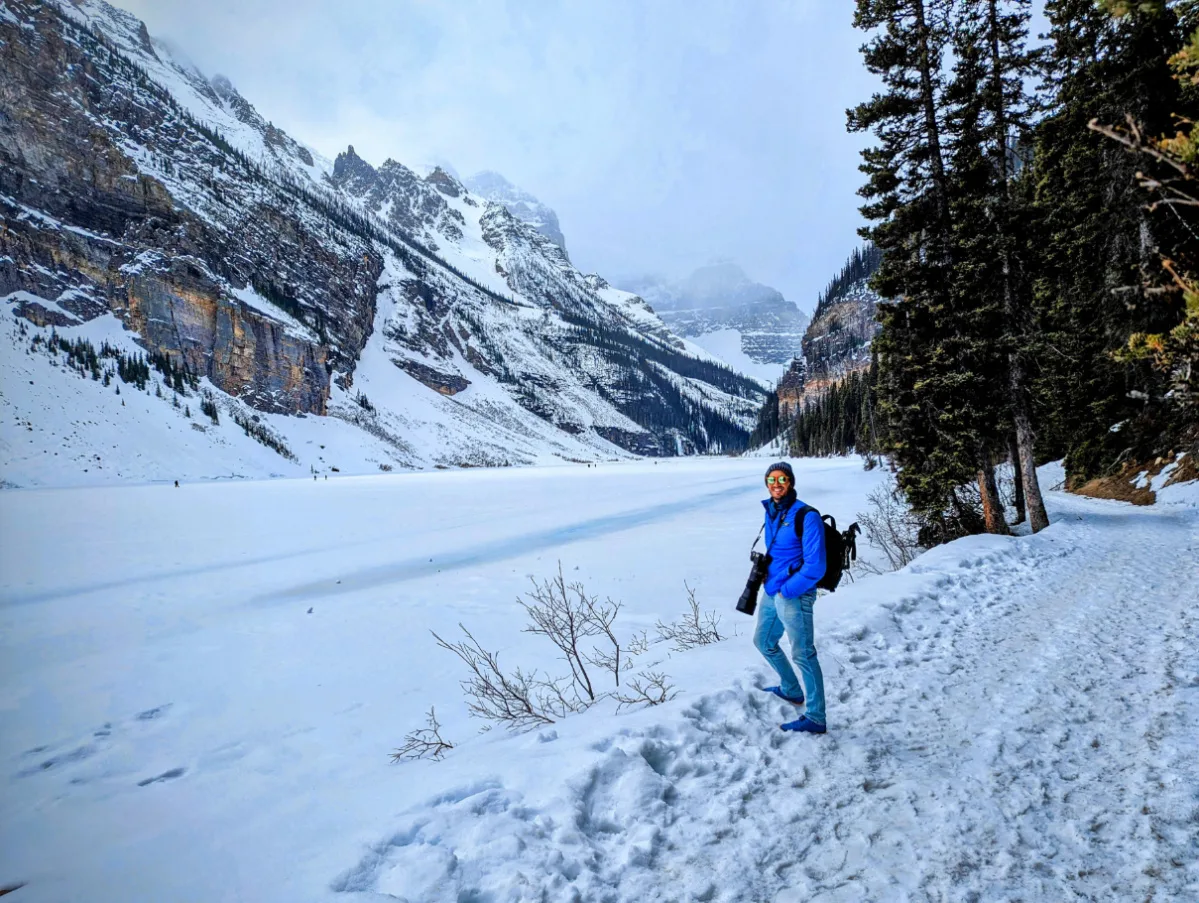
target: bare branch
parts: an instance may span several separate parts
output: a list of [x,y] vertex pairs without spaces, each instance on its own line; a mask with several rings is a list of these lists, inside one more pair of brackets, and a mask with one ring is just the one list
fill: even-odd
[[580,646],[583,640],[604,632],[606,628],[591,615],[596,609],[595,599],[589,600],[580,584],[566,585],[560,563],[557,576],[543,582],[534,579],[529,603],[522,598],[517,599],[528,615],[531,623],[524,632],[545,636],[559,649],[571,670],[572,678],[579,686],[582,694],[592,703],[596,700],[596,690],[586,667],[587,660]]
[[394,764],[406,759],[415,759],[430,758],[434,760],[440,760],[446,752],[454,748],[454,744],[443,739],[440,734],[440,725],[435,716],[435,708],[431,707],[427,715],[427,727],[415,730],[406,735],[404,745],[391,754],[391,760]]
[[669,683],[669,679],[663,672],[641,672],[628,682],[626,690],[615,697],[619,701],[618,711],[627,706],[642,705],[651,706],[664,703],[677,696],[677,690]]
[[685,582],[685,588],[688,595],[689,611],[678,620],[668,625],[659,620],[655,625],[660,640],[672,643],[675,651],[685,651],[692,648],[721,641],[723,638],[718,630],[720,618],[713,610],[702,614],[695,596],[695,591]]
[[[605,697],[614,695],[625,704],[654,704],[669,697],[664,676],[642,674],[624,697],[620,695],[623,676],[637,656],[648,650],[649,642],[644,631],[623,648],[613,626],[622,603],[588,594],[580,583],[566,584],[560,561],[557,575],[545,581],[534,580],[528,599],[517,597],[530,620],[524,632],[546,637],[566,661],[570,673],[558,677],[515,669],[507,673],[501,668],[497,654],[484,649],[464,625],[460,625],[466,639],[452,643],[433,633],[439,646],[455,654],[469,668],[469,676],[461,682],[471,714],[516,731],[529,730],[584,710]],[[615,694],[599,689],[589,668],[611,673],[616,689]],[[711,614],[702,623],[692,594],[693,619],[720,639]]]
[[[555,719],[536,702],[544,681],[539,681],[535,671],[527,674],[517,668],[509,676],[501,670],[497,654],[483,649],[465,626],[459,624],[468,640],[455,643],[448,642],[434,632],[434,636],[439,646],[457,655],[468,667],[471,676],[460,683],[468,698],[468,708],[472,715],[505,724],[511,730],[531,729],[540,725],[554,723]],[[551,709],[552,713],[561,716],[565,711]]]
[[1143,153],[1175,169],[1186,179],[1193,178],[1193,174],[1186,163],[1161,151],[1150,142],[1146,142],[1137,124],[1131,116],[1125,116],[1129,126],[1127,130],[1099,124],[1097,117],[1088,122],[1088,128],[1116,141],[1130,150]]
[[[898,570],[914,559],[923,550],[917,541],[919,522],[908,508],[898,488],[893,483],[889,486],[879,486],[868,495],[869,510],[856,515],[871,546],[883,552],[887,559],[891,570]],[[862,561],[858,563],[868,571],[878,571]]]

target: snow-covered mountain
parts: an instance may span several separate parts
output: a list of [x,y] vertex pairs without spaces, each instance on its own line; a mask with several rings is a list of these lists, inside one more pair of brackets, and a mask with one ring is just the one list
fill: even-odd
[[514,217],[528,224],[555,243],[561,250],[564,256],[568,258],[565,240],[555,211],[532,195],[512,184],[500,174],[492,171],[482,171],[466,179],[464,183],[471,192],[482,198],[502,204]]
[[[349,148],[330,162],[273,126],[223,77],[208,78],[148,34],[143,22],[99,0],[1,0],[0,78],[8,88],[0,101],[0,295],[17,318],[5,318],[2,409],[5,421],[29,426],[4,436],[5,481],[22,485],[97,479],[74,458],[105,441],[104,477],[163,479],[174,477],[512,463],[719,451],[743,447],[762,393],[760,386],[674,335],[641,299],[573,268],[561,247],[497,203],[478,196],[442,168],[422,176],[393,159],[374,167]],[[54,456],[68,436],[76,452]]]
[[771,385],[781,376],[792,359],[799,354],[808,318],[775,289],[752,281],[736,264],[725,262],[699,268],[685,279],[674,281],[652,276],[626,280],[621,286],[644,298],[671,329],[743,372]]

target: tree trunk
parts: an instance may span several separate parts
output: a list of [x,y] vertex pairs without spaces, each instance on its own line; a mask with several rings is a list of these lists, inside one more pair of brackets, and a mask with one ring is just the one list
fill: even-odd
[[1013,466],[1017,473],[1017,485],[1023,492],[1031,527],[1034,533],[1049,525],[1035,470],[1034,438],[1027,398],[1027,381],[1017,342],[1021,330],[1016,295],[1017,276],[1013,271],[1011,249],[1008,242],[1006,217],[1011,203],[1007,148],[1008,117],[1004,102],[999,41],[999,30],[997,0],[988,0],[988,26],[991,57],[991,92],[994,104],[995,132],[993,151],[997,169],[1002,179],[1002,189],[996,230],[1001,250],[1005,317],[1010,344],[1008,352],[1009,387],[1015,428],[1018,463],[1013,458]]
[[1027,398],[1023,390],[1024,377],[1022,364],[1017,353],[1013,353],[1011,367],[1013,414],[1016,430],[1016,438],[1021,476],[1024,485],[1025,495],[1031,529],[1035,533],[1047,527],[1049,523],[1035,468],[1034,435],[1028,410]]
[[998,491],[993,464],[988,460],[977,475],[978,484],[983,507],[983,515],[987,533],[1002,535],[1009,535],[1010,531],[1007,524],[1002,503]]
[[916,23],[919,44],[917,49],[921,104],[923,111],[926,137],[929,145],[929,160],[942,240],[946,241],[949,222],[949,207],[948,188],[941,146],[937,116],[937,99],[934,92],[932,51],[930,45],[930,31],[925,14],[924,0],[911,0]]
[[1026,507],[1022,473],[1017,440],[1014,432],[1009,435],[1009,456],[1011,465],[1013,469],[1014,495],[1014,503],[1017,515],[1016,524],[1022,523],[1026,517]]

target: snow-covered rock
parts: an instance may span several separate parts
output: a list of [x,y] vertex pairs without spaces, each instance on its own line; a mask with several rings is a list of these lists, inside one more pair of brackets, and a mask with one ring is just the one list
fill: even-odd
[[556,212],[532,195],[514,185],[498,173],[491,171],[482,171],[466,179],[464,185],[478,197],[501,204],[516,218],[530,225],[557,245],[564,256],[568,258],[565,239],[560,227]]
[[808,318],[775,289],[752,281],[736,264],[726,262],[699,268],[685,279],[674,281],[654,277],[626,280],[622,285],[642,297],[672,330],[744,373],[772,386],[795,356],[799,355]]

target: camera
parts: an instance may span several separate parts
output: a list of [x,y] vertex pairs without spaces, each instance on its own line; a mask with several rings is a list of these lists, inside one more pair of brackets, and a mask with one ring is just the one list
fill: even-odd
[[751,569],[744,589],[736,605],[736,610],[745,614],[752,616],[755,611],[759,592],[766,576],[771,561],[770,554],[754,551],[750,551]]

